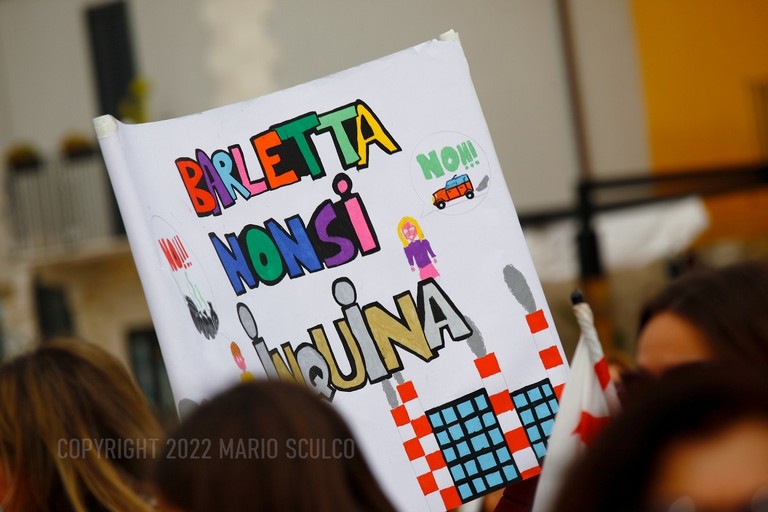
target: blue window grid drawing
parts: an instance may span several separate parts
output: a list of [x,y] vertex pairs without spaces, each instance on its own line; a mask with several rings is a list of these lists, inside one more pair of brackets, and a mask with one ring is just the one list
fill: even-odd
[[502,488],[511,482],[521,479],[519,471],[512,457],[497,418],[493,412],[486,390],[481,389],[426,412],[427,416],[442,452],[455,485],[463,502],[467,502],[491,491]]
[[541,463],[547,452],[548,441],[559,405],[556,396],[549,380],[546,379],[540,382],[526,386],[510,394],[527,436],[540,463]]

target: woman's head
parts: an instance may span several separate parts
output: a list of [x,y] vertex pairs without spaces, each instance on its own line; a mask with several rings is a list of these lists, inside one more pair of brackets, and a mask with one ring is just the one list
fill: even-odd
[[756,500],[765,498],[764,491],[768,490],[768,382],[754,373],[714,364],[679,367],[646,384],[613,422],[609,424],[588,450],[585,458],[572,468],[560,497],[558,511],[625,512],[682,511],[704,510],[713,512],[739,510]]
[[673,282],[647,303],[641,313],[636,356],[638,366],[655,374],[677,365],[690,362],[715,359],[733,362],[747,363],[768,370],[768,265],[756,262],[746,262],[712,270],[696,271]]
[[[157,462],[156,479],[161,498],[167,509],[188,512],[222,510],[227,512],[289,510],[293,512],[334,512],[393,511],[392,507],[376,482],[346,423],[332,407],[298,385],[279,382],[254,381],[236,387],[218,396],[195,411],[167,441],[165,455]],[[187,457],[179,457],[179,450],[187,450]],[[199,457],[189,456],[194,448]]]
[[424,238],[423,233],[417,220],[408,216],[402,218],[398,225],[398,234],[403,245],[407,246],[416,239],[420,240]]
[[99,452],[94,446],[123,446],[127,440],[134,443],[159,436],[159,428],[142,395],[121,363],[99,347],[80,341],[60,341],[49,343],[0,367],[0,461],[5,494],[2,504],[10,512],[117,510],[150,510],[140,493],[140,487],[147,481],[150,464],[148,457],[120,456],[125,454]]

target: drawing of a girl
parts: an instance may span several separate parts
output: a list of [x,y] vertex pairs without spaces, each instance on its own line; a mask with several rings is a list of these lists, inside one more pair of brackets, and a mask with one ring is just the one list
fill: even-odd
[[403,217],[398,225],[398,234],[404,246],[404,252],[413,272],[416,266],[419,268],[419,275],[421,280],[429,278],[437,278],[440,274],[434,265],[437,261],[435,253],[434,253],[428,240],[424,238],[423,233],[417,221],[411,217]]

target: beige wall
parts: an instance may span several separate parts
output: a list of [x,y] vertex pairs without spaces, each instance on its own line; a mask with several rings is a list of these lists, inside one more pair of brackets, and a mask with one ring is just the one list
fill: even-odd
[[[85,21],[85,8],[108,0],[2,0],[0,4],[0,154],[4,155],[10,145],[23,141],[32,142],[48,160],[56,160],[59,141],[70,130],[92,135],[92,118],[98,114]],[[135,268],[125,243],[115,245],[108,254],[86,253],[75,261],[68,252],[45,260],[41,254],[21,258],[13,253],[7,215],[0,215],[0,294],[4,316],[7,352],[14,353],[34,345],[39,336],[34,301],[34,283],[36,279],[65,287],[77,334],[100,343],[127,362],[127,334],[130,329],[151,327],[151,321]],[[192,113],[213,106],[204,53],[206,40],[200,28],[198,0],[134,0],[129,3],[139,73],[150,78],[150,110],[157,116],[173,117]],[[0,195],[0,212],[8,207],[6,193]],[[5,179],[5,164],[0,161],[0,179]]]
[[3,265],[6,271],[0,278],[0,300],[2,300],[4,337],[5,345],[3,349],[7,356],[16,354],[33,345],[37,337],[37,322],[35,314],[32,281],[32,277],[26,268],[11,264]]
[[72,130],[90,133],[89,118],[94,111],[96,102],[93,83],[90,78],[89,57],[86,41],[85,22],[82,10],[86,0],[65,0],[55,1],[29,0],[24,2],[14,1],[0,2],[0,62],[3,68],[4,87],[7,121],[7,138],[0,146],[4,151],[8,144],[21,140],[31,141],[45,152],[54,152],[60,139],[65,132]]
[[[201,0],[130,0],[132,30],[139,73],[150,83],[149,110],[152,119],[165,119],[191,114],[221,105],[214,102],[212,78],[209,70],[208,57],[211,35],[200,22]],[[250,3],[260,4],[261,0]]]
[[153,328],[151,318],[133,260],[125,244],[114,244],[114,250],[107,254],[87,256],[73,260],[42,264],[15,265],[12,272],[5,273],[0,282],[0,298],[3,302],[7,354],[12,355],[33,347],[40,340],[35,310],[34,288],[36,282],[49,286],[64,288],[76,336],[101,345],[129,365],[128,333],[133,330]]
[[579,78],[586,121],[588,145],[595,176],[602,177],[649,172],[650,166],[645,106],[633,20],[628,2],[623,0],[571,0],[572,20]]
[[151,328],[152,324],[150,316],[132,257],[127,251],[109,256],[66,263],[41,268],[35,272],[43,283],[65,287],[70,307],[73,313],[74,330],[79,337],[101,345],[127,363],[129,359],[127,337],[130,330]]
[[[0,151],[5,151],[10,144],[23,140],[30,140],[48,155],[53,156],[63,135],[71,130],[93,135],[92,119],[99,114],[84,11],[89,6],[109,2],[105,0],[2,0],[0,4],[0,112]],[[150,81],[150,109],[154,117],[172,117],[189,114],[212,107],[210,82],[204,56],[206,38],[199,22],[199,0],[131,0],[129,4],[138,72]]]

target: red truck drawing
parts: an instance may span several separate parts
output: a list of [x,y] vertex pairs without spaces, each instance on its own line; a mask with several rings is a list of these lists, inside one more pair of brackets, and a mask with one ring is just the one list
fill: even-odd
[[474,196],[474,188],[470,179],[467,174],[462,174],[451,179],[446,182],[445,188],[440,189],[433,193],[433,204],[439,209],[444,209],[447,202],[454,200],[463,196],[471,200]]

